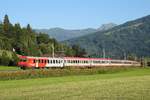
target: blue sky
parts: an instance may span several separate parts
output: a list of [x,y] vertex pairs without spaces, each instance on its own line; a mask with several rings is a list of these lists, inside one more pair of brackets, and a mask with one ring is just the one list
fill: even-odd
[[142,17],[143,16],[150,15],[150,0],[0,0],[0,20],[3,20],[4,15],[8,13],[10,20],[13,24],[19,22],[22,26],[26,26],[29,22],[33,28],[45,28],[60,27],[68,29],[79,29],[92,27],[93,28],[97,28],[102,24],[112,22],[118,24],[124,23],[124,22],[138,18]]

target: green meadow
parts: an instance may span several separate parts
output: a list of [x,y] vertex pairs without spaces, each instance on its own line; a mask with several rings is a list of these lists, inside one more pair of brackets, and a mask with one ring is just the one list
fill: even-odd
[[5,71],[16,70],[20,70],[20,68],[15,66],[0,66],[0,71]]
[[134,68],[136,69],[122,71],[114,73],[99,74],[89,75],[79,75],[65,76],[61,77],[61,76],[57,77],[43,78],[30,79],[14,80],[10,80],[0,81],[0,100],[150,100],[150,68]]

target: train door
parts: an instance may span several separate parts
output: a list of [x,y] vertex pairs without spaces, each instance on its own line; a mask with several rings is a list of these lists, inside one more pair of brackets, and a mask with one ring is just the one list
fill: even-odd
[[35,66],[37,69],[38,67],[38,59],[36,59]]

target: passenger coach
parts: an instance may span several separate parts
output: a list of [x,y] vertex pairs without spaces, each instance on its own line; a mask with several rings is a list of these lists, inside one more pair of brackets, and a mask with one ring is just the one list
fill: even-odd
[[70,67],[92,67],[109,66],[140,66],[140,63],[135,61],[125,60],[117,60],[101,58],[88,58],[72,57],[67,57],[59,58],[43,57],[37,57],[23,56],[19,56],[20,60],[18,63],[18,67],[19,66],[24,69],[27,68],[45,68],[58,67],[60,68],[69,66]]

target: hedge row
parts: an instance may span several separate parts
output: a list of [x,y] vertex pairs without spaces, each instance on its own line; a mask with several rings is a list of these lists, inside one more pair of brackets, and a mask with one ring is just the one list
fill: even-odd
[[67,69],[69,68],[61,69],[46,69],[30,70],[26,70],[12,71],[8,71],[0,72],[0,80],[7,80],[22,79],[35,78],[50,77],[64,76],[75,75],[84,75],[99,74],[114,73],[123,71],[127,70],[131,70],[134,68],[120,67],[111,67],[107,68],[109,67],[106,68],[102,67],[104,68],[100,68],[84,69]]

